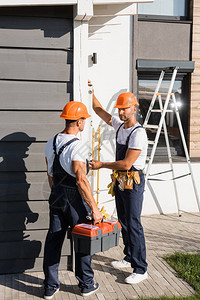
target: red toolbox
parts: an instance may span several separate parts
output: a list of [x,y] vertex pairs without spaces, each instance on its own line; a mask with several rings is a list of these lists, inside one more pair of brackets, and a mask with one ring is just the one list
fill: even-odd
[[89,224],[82,223],[75,226],[72,231],[72,235],[74,242],[74,246],[75,252],[77,252],[84,253],[89,255],[93,255],[94,253],[101,252],[101,230],[98,226]]
[[121,228],[122,228],[120,223],[117,221],[113,220],[109,220],[107,221],[103,221],[105,222],[112,225],[114,229],[114,233],[115,233],[114,235],[113,246],[110,247],[118,246],[119,242],[119,238],[121,230]]
[[118,221],[114,221],[110,220],[112,221],[104,221],[95,225],[82,223],[75,226],[72,231],[72,235],[74,242],[74,247],[76,252],[79,252],[92,255],[95,253],[105,251],[119,244],[119,237],[121,229],[121,225]]
[[95,225],[101,229],[102,236],[101,234],[101,250],[102,252],[107,250],[115,246],[113,242],[115,239],[115,235],[114,228],[111,223],[109,223],[105,221],[102,222]]

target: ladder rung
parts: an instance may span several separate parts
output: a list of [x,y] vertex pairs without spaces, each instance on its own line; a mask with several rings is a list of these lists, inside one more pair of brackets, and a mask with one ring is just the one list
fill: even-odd
[[158,129],[159,126],[157,125],[147,124],[149,125],[143,125],[143,127],[148,128],[153,128]]
[[[164,110],[158,109],[152,109],[151,112],[162,112]],[[166,110],[166,112],[175,112],[172,110]]]
[[154,145],[155,142],[153,141],[149,141],[148,139],[148,144],[150,145]]

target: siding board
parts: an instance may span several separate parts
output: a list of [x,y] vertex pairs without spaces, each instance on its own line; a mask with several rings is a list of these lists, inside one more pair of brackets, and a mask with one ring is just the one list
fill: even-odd
[[[19,63],[1,62],[0,75],[0,79],[22,80],[27,81],[27,80],[32,81],[59,81],[64,82],[73,80],[72,79],[72,66],[67,64],[66,65],[60,64],[52,64],[42,63],[44,64],[36,63]],[[54,70],[53,72],[51,71]]]
[[47,178],[46,172],[35,172],[31,173],[23,172],[10,172],[0,172],[0,202],[21,201],[40,201],[49,199],[50,190]]
[[[48,199],[50,190],[47,178],[44,154],[44,147],[47,140],[64,128],[64,121],[59,117],[62,109],[67,102],[73,99],[72,71],[73,67],[73,6],[64,7],[36,7],[2,8],[0,12],[0,119],[1,127],[0,148],[0,273],[19,273],[27,270],[36,271],[42,271],[44,243],[49,224],[49,210]],[[71,246],[68,238],[66,238],[63,249],[60,268],[69,268],[68,264],[71,260]]]
[[[42,242],[38,240],[23,240],[21,241],[4,243],[3,249],[1,251],[1,255],[0,262],[1,260],[14,259],[22,259],[25,257],[28,259],[36,257],[42,257],[44,252],[44,241]],[[63,243],[62,255],[70,255],[71,251],[70,250],[70,242],[69,244],[66,238],[64,245]]]
[[30,201],[29,199],[29,201],[7,202],[0,202],[0,210],[1,214],[6,213],[10,214],[13,213],[20,213],[22,212],[26,214],[27,212],[40,213],[46,213],[48,210],[49,206],[48,201]]
[[1,129],[0,136],[0,140],[7,141],[35,141],[46,141],[52,137],[55,133],[59,132],[63,129],[64,125],[64,120],[59,117],[61,112],[40,112],[18,111],[0,111]]
[[[12,213],[0,214],[0,231],[11,231],[22,230],[22,231],[26,229],[29,230],[33,230],[48,229],[48,222],[49,214],[50,213],[46,212],[37,213],[30,212],[27,204],[25,201],[25,205],[27,206],[27,211],[25,212]],[[26,220],[29,220],[33,222],[25,224]]]
[[27,16],[34,17],[49,17],[73,19],[73,6],[68,6],[70,5],[64,6],[48,6],[44,5],[46,6],[33,6],[27,7],[23,6],[17,7],[1,7],[1,15],[4,16],[14,16],[29,17]]
[[10,16],[1,16],[0,21],[0,46],[5,47],[35,48],[54,49],[68,49],[72,48],[72,19],[43,18],[26,17]]
[[71,82],[64,82],[60,83],[56,82],[31,82],[9,81],[0,81],[0,95],[1,109],[7,109],[11,110],[15,109],[22,110],[26,109],[31,110],[60,110],[68,102],[72,100],[72,95],[73,87]]
[[73,63],[73,54],[72,50],[64,50],[44,49],[43,50],[39,49],[8,49],[0,48],[0,61],[10,63],[16,63],[16,62],[25,64],[34,63],[40,63],[42,67],[42,65],[47,63],[58,64],[62,64],[64,65]]
[[[27,270],[27,271],[36,272],[41,271],[43,263],[43,258],[36,258],[38,257],[30,259],[25,259],[5,260],[0,261],[0,274],[18,273],[22,273]],[[60,269],[70,269],[71,267],[71,260],[70,256],[63,256],[61,257],[60,266],[61,266]]]

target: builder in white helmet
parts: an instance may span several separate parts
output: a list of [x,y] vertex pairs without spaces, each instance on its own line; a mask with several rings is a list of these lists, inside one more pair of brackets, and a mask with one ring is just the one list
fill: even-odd
[[134,272],[125,279],[126,284],[136,284],[147,278],[147,272],[146,251],[144,234],[141,222],[141,215],[143,199],[144,185],[145,183],[143,171],[145,164],[147,152],[147,137],[145,129],[137,122],[135,116],[138,103],[136,97],[130,92],[119,94],[115,108],[118,108],[118,113],[119,117],[112,116],[106,111],[103,108],[93,93],[93,109],[98,116],[109,125],[113,127],[116,132],[116,162],[103,162],[94,160],[89,166],[94,170],[102,168],[107,168],[113,170],[112,179],[112,185],[114,189],[118,219],[122,226],[122,234],[124,245],[124,251],[125,257],[120,261],[114,261],[110,264],[115,268],[121,268],[132,267]]
[[[55,293],[59,291],[60,283],[58,279],[58,269],[61,255],[61,251],[67,228],[70,226],[72,230],[75,225],[88,222],[87,217],[90,213],[96,223],[102,220],[102,215],[97,206],[92,194],[91,188],[86,176],[89,168],[85,159],[80,154],[83,145],[76,135],[84,130],[85,120],[90,117],[84,104],[80,102],[70,101],[64,108],[60,117],[65,119],[65,126],[64,130],[56,135],[48,141],[45,147],[45,153],[48,170],[48,175],[51,191],[49,200],[50,212],[50,227],[47,235],[45,244],[43,268],[45,277],[44,284],[45,289],[44,296],[45,299],[52,299]],[[91,256],[83,253],[75,252],[75,275],[78,281],[82,296],[88,296],[97,291],[99,287],[99,283],[93,281],[94,273],[91,266]]]

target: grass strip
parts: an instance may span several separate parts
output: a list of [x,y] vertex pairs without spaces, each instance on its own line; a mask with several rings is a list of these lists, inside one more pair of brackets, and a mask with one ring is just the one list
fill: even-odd
[[[195,292],[196,292],[195,299],[200,299],[200,254],[194,254],[178,252],[173,253],[175,254],[163,256],[165,257],[164,258],[169,265],[176,271],[179,277],[183,279],[194,288]],[[181,299],[194,299],[193,296],[189,296],[191,297],[178,298]]]

